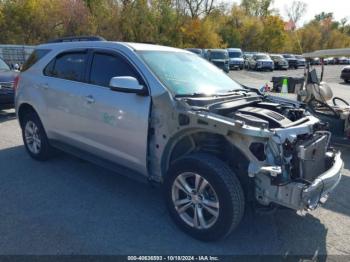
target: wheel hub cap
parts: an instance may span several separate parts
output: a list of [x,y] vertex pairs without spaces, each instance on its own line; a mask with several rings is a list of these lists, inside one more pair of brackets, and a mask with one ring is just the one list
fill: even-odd
[[214,225],[219,216],[219,201],[215,191],[208,181],[198,174],[188,172],[179,175],[175,180],[172,187],[172,199],[176,210],[181,219],[190,226],[199,229],[207,229]]
[[39,130],[35,123],[31,121],[28,121],[26,124],[25,128],[24,133],[26,144],[28,148],[33,154],[37,154],[40,153],[41,145],[41,140],[39,134]]

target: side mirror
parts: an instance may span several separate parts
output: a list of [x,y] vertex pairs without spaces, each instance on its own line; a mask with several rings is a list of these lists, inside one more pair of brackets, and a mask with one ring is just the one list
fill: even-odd
[[145,94],[145,90],[144,86],[140,85],[139,81],[136,78],[128,76],[121,76],[119,77],[114,77],[110,80],[110,84],[109,85],[111,90],[116,91],[128,93]]

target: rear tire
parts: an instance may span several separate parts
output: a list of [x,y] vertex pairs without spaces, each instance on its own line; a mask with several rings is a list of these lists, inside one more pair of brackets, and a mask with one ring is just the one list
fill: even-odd
[[213,241],[224,237],[230,234],[234,228],[238,226],[243,216],[245,203],[243,191],[239,180],[229,167],[222,161],[214,156],[203,153],[196,153],[184,157],[174,162],[171,166],[165,179],[164,186],[164,194],[169,212],[171,217],[179,228],[188,234],[197,239],[204,241]]
[[27,151],[32,158],[36,160],[43,161],[48,159],[51,155],[53,150],[49,143],[46,133],[42,124],[38,116],[35,112],[28,112],[23,118],[23,120],[21,124],[22,128],[22,136],[25,147]]

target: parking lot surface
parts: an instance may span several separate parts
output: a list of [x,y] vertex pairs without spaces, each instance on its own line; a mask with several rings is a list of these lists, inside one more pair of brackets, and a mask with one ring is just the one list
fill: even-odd
[[[300,216],[289,210],[279,210],[271,214],[256,214],[248,205],[243,221],[238,229],[226,239],[212,243],[203,243],[189,237],[177,229],[168,216],[160,189],[135,181],[66,154],[61,154],[46,162],[33,161],[25,151],[21,138],[20,130],[13,109],[0,112],[0,254],[150,254],[163,255],[167,254],[260,255],[296,255],[302,258],[324,255],[350,255],[350,149],[342,148],[343,156],[345,162],[344,175],[338,187],[325,205],[317,210]],[[229,73],[231,77],[242,83],[257,86],[271,79],[272,74],[298,74],[304,70],[292,70],[287,72],[279,71],[272,73],[238,71]],[[350,97],[350,86],[342,85],[337,72],[337,78],[330,74],[326,76],[336,85],[335,92],[344,93],[342,97]]]

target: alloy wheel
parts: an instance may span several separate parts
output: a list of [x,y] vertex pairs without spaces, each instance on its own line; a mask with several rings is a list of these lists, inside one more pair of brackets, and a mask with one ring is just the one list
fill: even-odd
[[182,220],[188,225],[197,229],[207,229],[213,226],[219,217],[219,200],[215,191],[211,184],[208,181],[198,174],[190,172],[186,172],[177,176],[172,186],[172,199],[175,209]]
[[34,154],[39,154],[41,149],[41,140],[38,127],[37,126],[33,121],[28,121],[25,126],[25,132],[24,130],[25,139],[28,149]]

